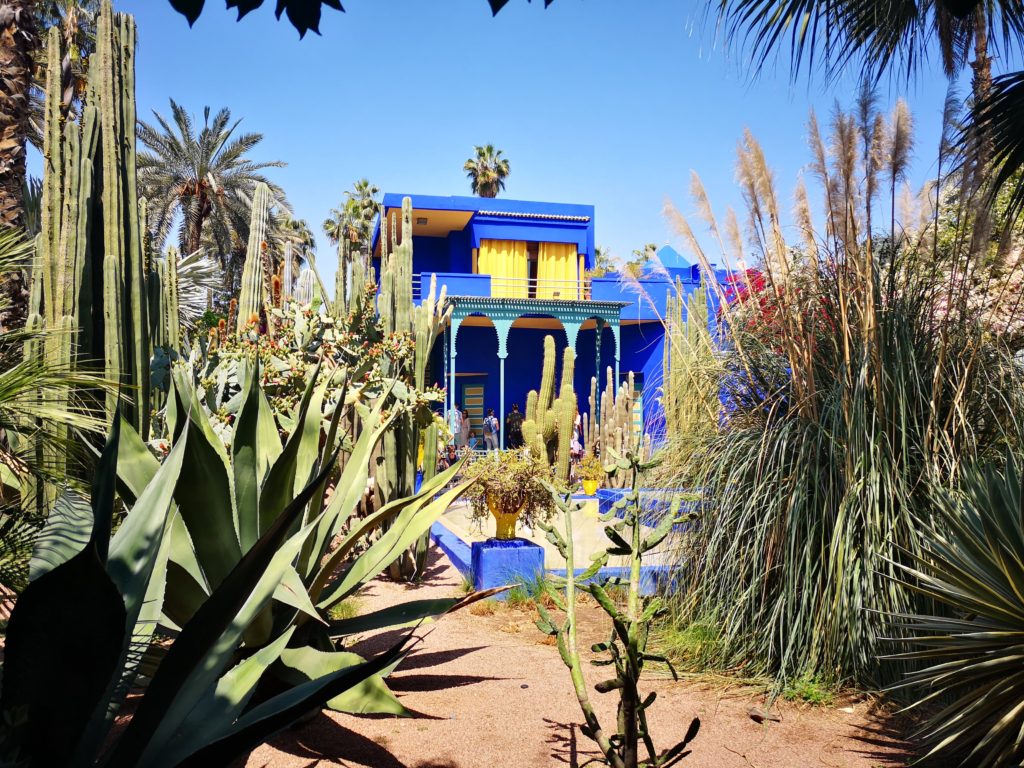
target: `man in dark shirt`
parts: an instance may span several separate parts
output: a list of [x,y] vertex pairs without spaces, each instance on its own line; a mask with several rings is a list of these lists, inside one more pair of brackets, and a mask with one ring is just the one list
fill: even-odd
[[511,411],[506,417],[506,433],[507,443],[509,448],[519,448],[523,446],[522,424],[524,419],[522,414],[520,413],[518,403],[514,403]]

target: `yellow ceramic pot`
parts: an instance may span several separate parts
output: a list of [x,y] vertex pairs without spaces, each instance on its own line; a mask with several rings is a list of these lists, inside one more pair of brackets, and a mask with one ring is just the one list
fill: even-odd
[[520,516],[522,512],[522,507],[512,513],[504,512],[499,504],[488,494],[486,498],[486,502],[489,509],[496,520],[496,533],[495,538],[502,540],[510,540],[515,538],[517,520]]
[[584,493],[589,496],[593,496],[595,495],[599,485],[599,481],[590,479],[584,479],[582,482]]

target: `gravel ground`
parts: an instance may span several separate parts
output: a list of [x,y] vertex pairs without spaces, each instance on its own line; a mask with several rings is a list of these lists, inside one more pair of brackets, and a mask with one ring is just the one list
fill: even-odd
[[[582,720],[567,671],[551,643],[534,627],[532,610],[501,607],[491,612],[481,604],[447,617],[423,632],[424,641],[390,678],[390,685],[415,717],[358,717],[325,712],[254,751],[242,764],[250,768],[312,768],[316,766],[369,766],[373,768],[474,768],[478,766],[579,766],[596,754],[577,726]],[[827,767],[832,768],[875,768],[904,765],[909,755],[884,719],[870,713],[868,704],[845,701],[831,708],[784,704],[777,710],[783,720],[758,724],[747,713],[764,702],[749,689],[712,687],[658,678],[646,685],[659,693],[651,712],[651,730],[658,748],[667,748],[683,735],[695,715],[703,722],[691,754],[681,765],[705,768]],[[361,611],[403,600],[459,595],[462,578],[441,553],[433,554],[424,585],[411,587],[380,580],[366,587],[358,599]],[[581,648],[604,637],[606,632],[598,608],[586,605],[581,616]],[[591,693],[606,729],[614,726],[614,696]],[[590,667],[593,684],[607,669]],[[367,641],[368,651],[389,637]]]

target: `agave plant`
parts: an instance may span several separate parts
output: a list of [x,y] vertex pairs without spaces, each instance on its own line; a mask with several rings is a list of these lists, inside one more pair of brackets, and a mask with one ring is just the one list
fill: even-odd
[[[218,584],[165,650],[125,726],[111,733],[130,689],[140,682],[143,654],[154,642],[175,540],[171,532],[181,527],[184,509],[173,501],[193,447],[187,430],[151,479],[111,539],[118,458],[123,449],[120,422],[116,420],[95,472],[91,502],[73,491],[60,497],[42,534],[31,565],[30,582],[15,606],[7,629],[0,707],[3,716],[0,749],[6,761],[28,766],[77,765],[155,766],[223,764],[302,714],[395,663],[401,653],[401,644],[374,660],[322,675],[254,703],[252,698],[267,667],[279,659],[295,630],[286,627],[269,646],[254,654],[240,653],[243,639],[253,621],[264,609],[318,521],[301,521],[304,509],[331,469],[327,462],[276,515],[244,554],[227,568]],[[66,642],[68,627],[74,628],[75,643]]]
[[[264,534],[292,499],[322,468],[327,467],[291,529],[308,531],[301,547],[284,567],[272,597],[247,625],[243,639],[249,652],[272,647],[286,630],[291,638],[273,672],[289,683],[312,677],[319,670],[349,668],[364,661],[344,648],[348,635],[433,617],[453,607],[456,601],[427,601],[402,605],[360,617],[331,622],[330,610],[388,567],[398,554],[420,538],[469,484],[466,480],[439,494],[459,470],[458,465],[426,482],[417,494],[385,505],[364,519],[354,517],[368,485],[372,454],[406,403],[415,410],[417,396],[395,382],[349,389],[347,373],[321,377],[315,368],[295,412],[278,421],[261,385],[258,366],[242,365],[238,369],[242,387],[229,436],[214,429],[184,366],[175,369],[167,419],[172,453],[183,439],[189,443],[174,493],[181,520],[169,530],[170,552],[161,618],[168,627],[185,626],[201,611],[226,576]],[[158,475],[160,464],[129,425],[122,426],[118,474],[130,495],[140,499]],[[378,676],[371,676],[351,695],[331,699],[330,707],[342,711],[401,714],[405,711]],[[354,439],[340,437],[340,425],[356,419],[362,428]],[[344,459],[337,471],[329,466],[337,445]],[[282,444],[279,434],[286,424],[289,438]]]
[[[458,485],[433,499],[455,470],[438,476],[413,497],[394,502],[365,519],[350,518],[366,486],[370,454],[395,417],[382,411],[383,396],[371,407],[330,388],[331,378],[311,377],[284,445],[255,368],[247,377],[229,448],[215,433],[185,370],[177,367],[168,404],[169,450],[161,463],[125,420],[117,420],[98,463],[90,502],[70,489],[59,498],[37,545],[26,588],[9,622],[0,699],[0,755],[22,765],[198,766],[224,764],[308,712],[326,704],[341,711],[404,713],[381,679],[402,657],[405,640],[370,661],[343,648],[346,636],[420,622],[457,606],[456,599],[416,601],[333,622],[328,611],[383,569],[430,525],[466,485]],[[339,438],[339,423],[348,401],[366,427],[354,442]],[[116,490],[129,511],[111,539]],[[139,692],[129,717],[123,705],[132,690]],[[66,648],[66,627],[74,626],[76,642]],[[391,523],[386,533],[369,540],[384,522]],[[117,718],[128,718],[123,728],[111,730]]]
[[926,667],[910,673],[898,688],[911,689],[921,696],[912,708],[929,711],[919,735],[928,750],[927,757],[951,758],[960,765],[980,767],[1018,765],[1024,758],[1024,679],[1019,657],[1024,643],[1024,482],[1018,462],[1011,458],[1004,468],[972,472],[964,479],[962,500],[946,496],[937,507],[933,521],[922,520],[923,544],[912,565],[902,566],[904,586],[928,596],[947,610],[941,615],[904,615],[896,617],[897,627],[912,634],[909,641],[917,649],[898,655],[899,659],[927,663]]

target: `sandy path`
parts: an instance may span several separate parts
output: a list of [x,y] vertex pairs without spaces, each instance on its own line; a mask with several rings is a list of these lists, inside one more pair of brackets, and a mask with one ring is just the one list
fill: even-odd
[[[411,719],[390,717],[362,718],[326,712],[254,751],[243,765],[251,767],[371,766],[375,768],[474,768],[478,766],[577,766],[594,754],[589,741],[578,732],[581,717],[567,672],[556,651],[533,625],[531,612],[502,608],[490,615],[465,611],[447,617],[431,629],[421,645],[390,678],[390,686],[417,716]],[[650,724],[658,747],[664,749],[680,738],[695,715],[703,722],[691,756],[680,765],[707,768],[813,767],[864,768],[905,764],[902,745],[890,737],[884,724],[870,717],[864,703],[847,712],[840,709],[782,705],[782,723],[756,724],[746,712],[761,701],[745,691],[708,690],[689,683],[657,679],[648,684],[659,693]],[[362,610],[403,600],[450,596],[458,593],[462,578],[442,554],[433,556],[425,585],[413,588],[384,581],[373,582],[360,596]],[[587,647],[603,635],[596,608],[589,607],[582,622]],[[614,695],[592,694],[606,728],[614,725]],[[594,683],[605,669],[591,668]]]

